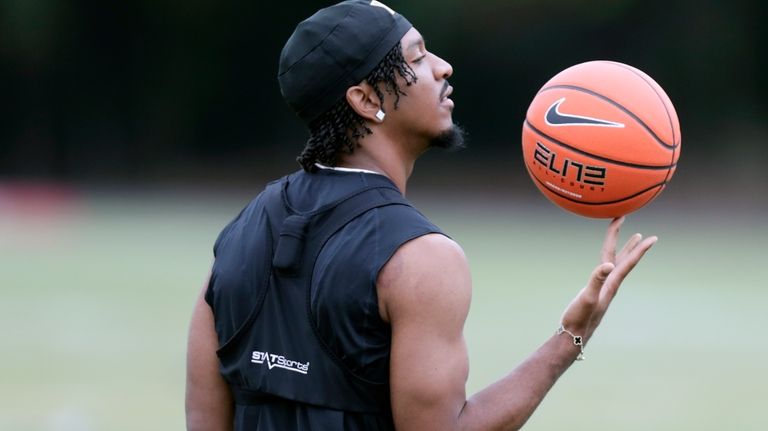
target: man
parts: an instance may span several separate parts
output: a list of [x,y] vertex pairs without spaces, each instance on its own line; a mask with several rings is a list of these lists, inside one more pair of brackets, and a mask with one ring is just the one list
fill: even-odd
[[310,128],[310,139],[298,160],[304,169],[272,183],[220,235],[214,248],[215,260],[210,280],[197,302],[190,327],[187,384],[187,425],[189,430],[399,430],[518,429],[523,425],[561,374],[578,359],[626,275],[657,240],[634,235],[619,253],[614,252],[621,219],[614,220],[608,227],[602,251],[602,262],[553,327],[555,334],[510,374],[467,400],[464,387],[468,374],[467,351],[462,331],[470,303],[471,281],[467,261],[460,247],[402,198],[416,159],[430,147],[461,147],[461,132],[453,123],[449,64],[426,49],[422,36],[407,20],[377,1],[349,0],[318,12],[298,26],[281,54],[279,81],[285,99]]

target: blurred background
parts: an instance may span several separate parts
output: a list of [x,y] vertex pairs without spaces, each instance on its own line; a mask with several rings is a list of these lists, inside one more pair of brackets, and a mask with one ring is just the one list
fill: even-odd
[[[411,200],[464,246],[472,265],[475,293],[466,331],[471,354],[470,394],[503,375],[553,332],[563,309],[595,266],[606,222],[566,214],[539,195],[525,171],[520,152],[521,127],[528,104],[541,85],[560,70],[585,60],[610,59],[630,64],[648,73],[666,90],[677,110],[683,133],[682,155],[673,181],[655,201],[628,218],[623,238],[637,231],[662,238],[630,278],[588,352],[589,359],[568,371],[528,424],[528,429],[715,430],[764,430],[768,349],[761,340],[768,325],[765,278],[768,195],[768,52],[768,3],[755,0],[719,1],[560,0],[390,1],[385,3],[410,19],[426,38],[428,48],[453,64],[454,116],[469,132],[469,148],[457,153],[430,152],[420,160],[408,188]],[[279,52],[297,23],[330,1],[264,2],[179,0],[92,1],[0,0],[0,405],[0,430],[121,430],[182,428],[186,329],[192,305],[210,267],[212,243],[221,228],[271,179],[299,168],[295,160],[306,138],[305,129],[281,98],[276,78]]]

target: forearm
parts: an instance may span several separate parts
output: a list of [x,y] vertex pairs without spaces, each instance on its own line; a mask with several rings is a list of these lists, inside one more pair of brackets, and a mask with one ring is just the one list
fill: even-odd
[[472,396],[465,404],[459,416],[459,430],[517,430],[523,426],[558,379],[573,362],[580,351],[566,334],[551,338],[508,375]]

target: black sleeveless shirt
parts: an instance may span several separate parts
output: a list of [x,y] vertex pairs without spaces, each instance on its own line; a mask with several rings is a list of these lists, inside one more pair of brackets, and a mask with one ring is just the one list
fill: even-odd
[[[393,430],[389,398],[389,359],[391,343],[390,327],[379,316],[376,282],[380,270],[402,244],[421,235],[442,232],[405,201],[389,179],[379,174],[322,169],[315,173],[297,172],[272,183],[222,231],[214,247],[215,260],[206,299],[213,309],[219,345],[220,370],[232,389],[236,404],[235,430]],[[299,254],[291,251],[298,243]]]

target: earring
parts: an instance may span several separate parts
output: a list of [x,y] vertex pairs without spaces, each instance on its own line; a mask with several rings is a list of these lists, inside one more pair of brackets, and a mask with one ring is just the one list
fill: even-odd
[[380,110],[376,113],[376,117],[380,122],[384,120],[386,114],[381,110]]

